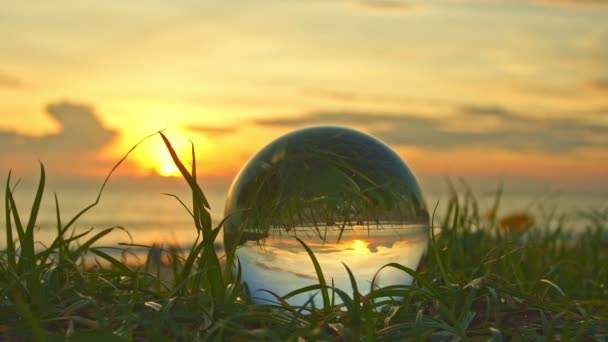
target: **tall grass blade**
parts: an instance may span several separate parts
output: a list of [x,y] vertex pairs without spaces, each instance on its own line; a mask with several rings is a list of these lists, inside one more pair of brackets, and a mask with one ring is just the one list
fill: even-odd
[[[67,251],[68,245],[64,243],[64,239],[60,211],[60,207],[58,198],[57,193],[54,193],[55,208],[56,220],[56,226],[57,234],[56,241],[58,241],[58,262],[61,263],[64,261],[67,255]],[[43,260],[42,263],[43,263],[47,260]],[[50,247],[49,250],[53,250]]]
[[352,314],[355,319],[360,320],[360,312],[361,298],[361,294],[359,293],[357,283],[355,278],[352,272],[348,266],[343,262],[342,263],[346,270],[349,276],[349,280],[353,289],[353,303]]
[[16,251],[13,239],[12,228],[12,217],[11,219],[12,206],[10,198],[12,196],[10,188],[11,172],[9,171],[7,178],[5,192],[5,207],[6,241],[6,248],[7,260],[9,269],[16,269],[17,265],[16,258]]
[[301,244],[308,254],[310,258],[313,263],[315,271],[321,287],[320,289],[322,297],[324,308],[328,309],[330,306],[330,302],[327,284],[321,268],[319,263],[317,259],[312,251],[302,240],[297,237],[294,238]]
[[[443,279],[446,284],[450,283],[450,279],[442,258],[440,254],[439,245],[436,236],[434,226],[434,222],[436,215],[436,211],[440,202],[438,201],[435,206],[431,218],[431,225],[430,229],[431,239],[431,245],[430,247],[433,251],[434,257],[435,255],[435,260],[440,270]],[[450,203],[448,211],[448,216],[452,209],[452,203]],[[376,282],[372,282],[372,287],[374,283]]]
[[187,181],[190,187],[194,191],[200,192],[201,199],[203,199],[203,203],[206,208],[210,208],[208,203],[205,197],[200,190],[198,186],[196,181],[188,171],[177,155],[177,154],[172,145],[165,135],[160,131],[158,132],[163,140],[170,154],[173,161],[186,181]]
[[[351,321],[352,329],[352,333],[351,340],[360,340],[361,331],[360,322],[362,321],[361,306],[361,294],[359,293],[355,277],[349,267],[344,263],[342,263],[347,271],[351,285],[353,289],[353,294],[351,306],[349,312],[348,310]],[[339,296],[341,293],[334,288],[334,292],[337,292]],[[343,299],[341,295],[341,297],[344,302],[344,297]]]
[[[20,217],[14,198],[13,193],[10,189],[7,189],[7,193],[8,205],[9,210],[6,215],[12,214],[12,219],[14,223],[16,232],[17,232],[18,236],[19,243],[21,247],[21,256],[23,253],[23,248],[22,244],[26,241],[26,235]],[[18,263],[18,267],[21,268],[23,267],[21,257]]]
[[46,178],[44,166],[40,162],[40,178],[34,201],[31,210],[27,226],[26,227],[26,238],[29,243],[32,245],[27,247],[31,249],[31,256],[33,256],[34,242],[34,231],[35,225],[37,220],[41,202],[44,191]]

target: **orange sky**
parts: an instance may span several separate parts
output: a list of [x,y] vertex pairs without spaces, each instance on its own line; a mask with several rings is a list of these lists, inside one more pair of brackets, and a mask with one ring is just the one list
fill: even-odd
[[[446,176],[479,179],[497,183],[501,180],[584,191],[608,191],[608,54],[608,7],[600,1],[504,1],[480,0],[421,1],[371,1],[330,0],[321,2],[239,1],[229,4],[192,1],[176,2],[56,2],[40,4],[12,3],[1,10],[0,31],[0,168],[25,176],[36,173],[38,159],[56,176],[95,178],[104,174],[140,138],[162,128],[187,158],[190,139],[196,146],[203,175],[228,182],[253,153],[275,138],[291,130],[312,125],[337,124],[356,128],[377,136],[398,151],[424,183]],[[124,175],[156,175],[174,172],[159,137],[152,138],[137,149],[120,172]]]

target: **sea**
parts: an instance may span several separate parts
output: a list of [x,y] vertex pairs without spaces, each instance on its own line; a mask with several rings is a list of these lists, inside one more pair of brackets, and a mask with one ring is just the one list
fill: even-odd
[[[198,233],[188,210],[191,206],[191,196],[186,182],[180,179],[158,182],[151,182],[144,179],[126,179],[109,180],[97,204],[81,215],[67,232],[66,236],[89,231],[89,237],[106,229],[113,230],[97,242],[95,246],[103,246],[112,251],[131,245],[132,254],[140,254],[148,250],[138,245],[150,246],[155,245],[173,246],[188,249],[197,238]],[[585,213],[608,211],[608,194],[601,192],[519,191],[511,192],[505,187],[501,194],[497,216],[502,217],[519,213],[528,213],[535,217],[564,222],[564,227],[574,232],[579,232],[587,228],[587,221],[584,217]],[[34,231],[37,249],[47,247],[57,236],[58,221],[62,227],[84,209],[95,202],[100,190],[101,182],[83,182],[48,184],[38,213]],[[24,181],[14,189],[14,195],[22,224],[26,224],[29,219],[32,202],[34,198],[36,183]],[[210,213],[215,225],[223,218],[228,184],[213,187],[202,187],[210,206]],[[429,213],[435,212],[433,222],[439,222],[444,217],[451,193],[446,190],[424,191]],[[495,187],[474,192],[481,216],[486,215],[495,203],[497,192]],[[0,250],[6,247],[6,236],[4,228],[0,234]],[[3,202],[0,211],[0,218],[5,222],[5,206]],[[216,244],[222,245],[221,235]],[[465,191],[458,191],[461,197],[465,195]],[[55,196],[59,205],[57,210]],[[13,237],[18,236],[13,230]]]

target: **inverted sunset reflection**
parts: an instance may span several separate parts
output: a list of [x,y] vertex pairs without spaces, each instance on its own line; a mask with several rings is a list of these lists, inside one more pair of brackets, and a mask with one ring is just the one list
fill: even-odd
[[[336,228],[326,230],[327,235],[326,242],[310,233],[310,228],[296,228],[287,233],[276,234],[268,237],[261,241],[249,241],[239,247],[238,253],[241,264],[242,279],[248,286],[252,296],[258,303],[277,300],[267,292],[257,290],[264,289],[269,290],[282,296],[294,290],[318,283],[313,264],[305,250],[294,237],[305,239],[307,246],[314,252],[329,285],[333,278],[334,286],[349,293],[353,293],[349,278],[343,262],[353,271],[359,290],[363,294],[369,293],[374,276],[381,267],[389,263],[398,263],[409,268],[415,269],[426,249],[428,238],[428,225],[384,225],[371,227],[363,226],[354,226],[346,229],[340,242],[336,243],[340,230]],[[406,273],[393,268],[384,268],[377,276],[374,287],[411,284],[412,278]],[[293,305],[303,305],[314,292],[310,292],[290,298],[288,302]],[[314,300],[316,307],[322,305],[320,297],[316,296]]]

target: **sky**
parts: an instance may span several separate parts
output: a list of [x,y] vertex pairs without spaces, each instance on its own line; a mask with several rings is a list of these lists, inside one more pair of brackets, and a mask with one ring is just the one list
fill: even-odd
[[[344,125],[377,136],[399,153],[425,186],[445,186],[443,179],[463,177],[470,183],[498,184],[507,180],[507,186],[563,189],[573,191],[608,193],[608,4],[602,0],[452,0],[430,1],[366,0],[254,1],[12,1],[0,0],[0,171],[24,177],[36,177],[40,160],[51,175],[64,179],[100,179],[140,139],[163,128],[184,159],[189,159],[190,140],[195,145],[200,173],[209,183],[228,184],[243,164],[265,144],[292,130],[313,125]],[[138,147],[118,171],[123,177],[154,178],[176,175],[160,137],[154,136]]]

